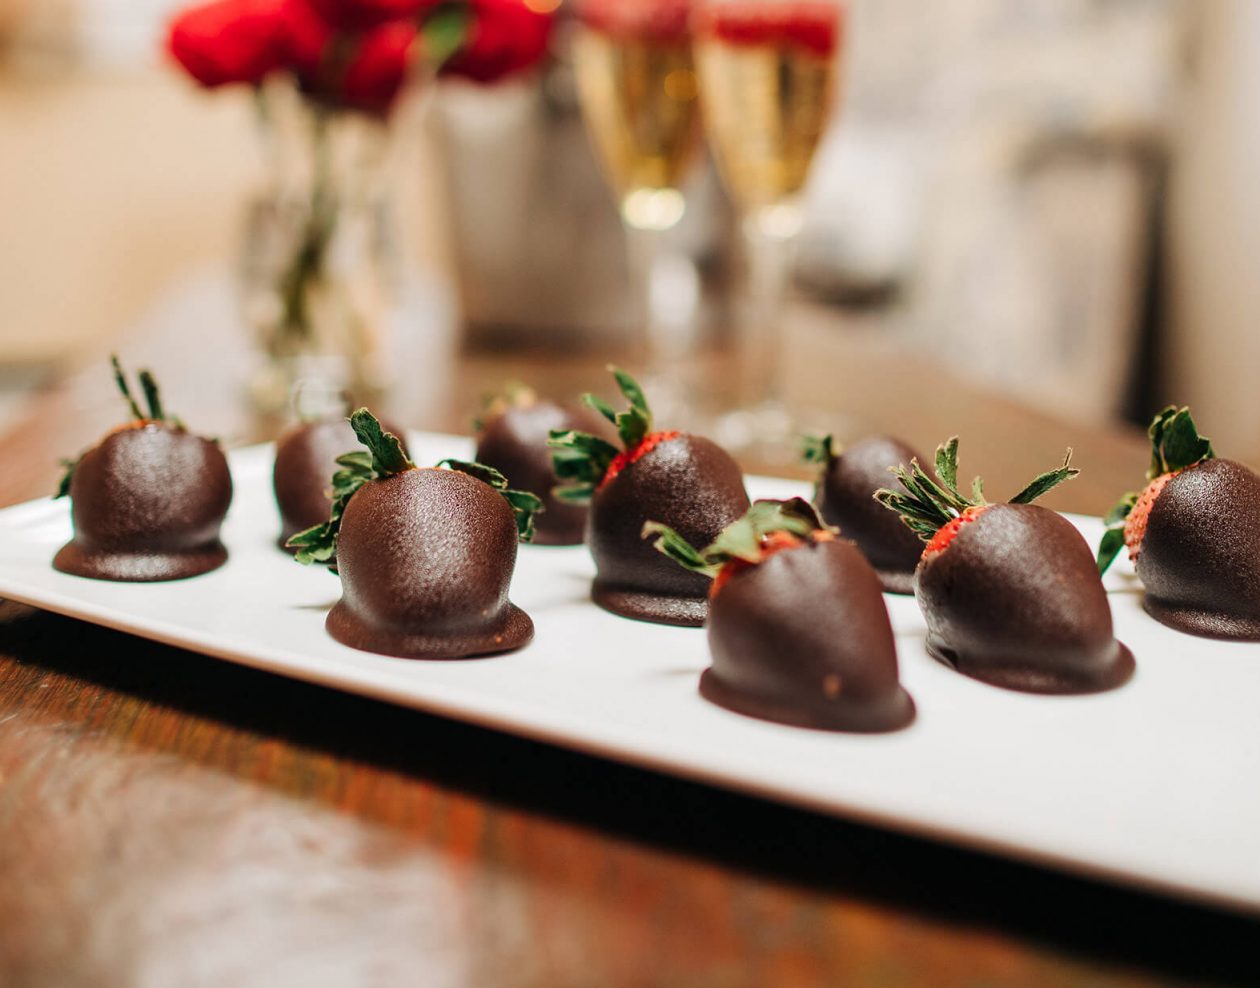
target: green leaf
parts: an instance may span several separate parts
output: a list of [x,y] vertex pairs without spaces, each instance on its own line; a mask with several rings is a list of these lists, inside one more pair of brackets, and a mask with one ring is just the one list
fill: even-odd
[[364,449],[340,455],[335,461],[339,468],[332,476],[332,503],[329,520],[296,534],[286,542],[286,546],[296,549],[295,560],[303,565],[326,564],[335,573],[336,544],[343,513],[350,500],[359,489],[377,476],[374,470],[372,454]]
[[518,540],[524,542],[531,542],[535,534],[536,515],[545,510],[542,500],[538,496],[526,491],[511,489],[505,489],[500,492],[514,512],[518,531]]
[[712,578],[721,568],[721,564],[714,564],[706,560],[702,554],[673,529],[661,523],[649,521],[643,526],[641,537],[648,538],[654,535],[659,536],[652,546],[681,566],[691,571],[703,574]]
[[111,359],[115,382],[118,388],[128,405],[134,420],[144,420],[144,414],[133,396],[117,354],[112,354]]
[[637,381],[625,371],[610,365],[609,369],[613,374],[619,388],[623,395],[630,403],[629,409],[616,415],[614,421],[625,449],[630,450],[639,444],[652,430],[652,417],[645,395]]
[[408,458],[398,437],[384,430],[379,421],[367,408],[360,408],[350,415],[349,421],[357,437],[371,453],[372,467],[378,478],[392,476],[414,468],[415,464]]
[[71,459],[63,459],[59,461],[60,465],[63,469],[63,474],[59,482],[57,490],[53,497],[55,500],[69,495],[72,481],[74,473],[79,464],[81,458]]
[[611,405],[602,399],[592,393],[587,393],[582,396],[582,401],[611,423],[615,425],[617,422],[617,413]]
[[957,498],[944,491],[927,477],[915,457],[907,467],[897,466],[890,471],[904,491],[900,492],[890,488],[882,488],[875,493],[875,499],[898,514],[906,525],[925,542],[929,541],[936,531],[962,512],[956,506]]
[[1125,546],[1125,538],[1123,527],[1119,529],[1110,529],[1105,532],[1100,542],[1096,559],[1099,575],[1105,574],[1109,567]]
[[783,501],[761,500],[754,503],[743,516],[724,528],[710,546],[698,551],[667,526],[657,522],[647,522],[642,531],[642,536],[660,535],[653,546],[685,568],[714,577],[726,564],[738,559],[755,564],[763,559],[763,540],[776,533],[783,532],[805,539],[820,531],[830,531],[822,521],[813,505],[801,497]]
[[1097,563],[1100,575],[1105,573],[1118,554],[1125,546],[1125,536],[1124,531],[1126,523],[1140,495],[1135,492],[1129,492],[1108,512],[1104,519],[1106,530],[1101,540],[1097,554]]
[[1058,469],[1041,474],[1026,487],[1011,499],[1009,503],[1022,504],[1027,504],[1032,502],[1065,481],[1076,477],[1080,471],[1070,466],[1072,454],[1072,449],[1068,447],[1062,466]]
[[651,417],[645,394],[636,380],[629,374],[620,368],[610,365],[608,369],[613,375],[623,396],[629,401],[632,409],[638,411],[645,417]]
[[1151,441],[1152,451],[1150,465],[1147,472],[1147,479],[1152,480],[1166,472],[1163,456],[1163,437],[1167,424],[1177,413],[1177,406],[1168,406],[1155,415],[1148,429],[1148,436]]
[[800,497],[785,501],[757,500],[742,517],[726,527],[705,552],[706,556],[725,559],[738,558],[755,563],[761,559],[761,542],[767,536],[779,532],[805,537],[826,528],[813,505]]
[[567,486],[558,486],[552,489],[552,494],[557,500],[567,503],[580,505],[589,503],[595,492],[596,486],[592,484],[574,484]]
[[1148,475],[1149,480],[1164,473],[1177,471],[1213,458],[1215,454],[1209,439],[1200,435],[1188,408],[1175,409],[1170,406],[1161,413],[1152,425],[1153,463],[1160,472],[1154,475]]
[[937,475],[944,486],[953,491],[957,491],[958,456],[959,436],[953,436],[944,444],[938,447],[935,458],[935,466]]
[[[927,543],[939,529],[969,508],[986,504],[982,480],[978,476],[972,482],[970,499],[957,490],[959,440],[955,435],[937,448],[935,463],[939,484],[924,471],[915,458],[908,467],[895,467],[891,472],[904,491],[885,488],[876,492],[875,499],[899,515],[904,523]],[[1009,502],[1028,503],[1080,472],[1070,466],[1071,451],[1069,448],[1062,467],[1039,476]]]
[[145,369],[139,372],[139,379],[149,411],[149,418],[155,421],[165,421],[166,417],[162,405],[159,388],[153,375],[149,370]]
[[463,48],[469,36],[474,20],[468,6],[443,5],[427,17],[420,29],[422,40],[422,54],[435,71]]
[[833,437],[829,435],[812,435],[804,435],[801,440],[801,453],[803,461],[810,464],[829,465],[834,458],[834,450]]
[[614,459],[619,455],[618,449],[606,440],[587,433],[569,430],[552,430],[547,444],[552,450],[553,472],[560,483],[554,492],[558,498],[569,503],[584,503],[590,500]]
[[450,458],[439,461],[438,468],[445,467],[472,476],[486,483],[497,491],[503,491],[509,489],[509,483],[506,477],[499,471],[492,467],[472,461],[465,461]]

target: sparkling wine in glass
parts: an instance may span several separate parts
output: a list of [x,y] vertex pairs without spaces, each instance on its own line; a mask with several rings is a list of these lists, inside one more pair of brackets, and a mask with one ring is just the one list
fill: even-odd
[[681,221],[687,205],[681,185],[699,156],[701,137],[697,85],[690,31],[691,0],[582,0],[578,4],[573,54],[579,97],[585,119],[604,172],[617,200],[630,240],[632,266],[642,290],[649,354],[649,374],[661,401],[681,400],[680,394],[660,394],[660,389],[677,392],[677,380],[670,371],[686,349],[687,334],[661,303],[661,291],[654,291],[663,265],[661,234]]
[[732,445],[769,452],[769,446],[790,439],[791,422],[781,404],[780,342],[775,331],[782,305],[791,261],[791,245],[802,224],[801,196],[817,149],[834,113],[846,9],[845,0],[697,0],[693,29],[705,124],[721,177],[739,211],[748,251],[749,297],[741,348],[742,378],[741,411],[727,418],[723,432]]

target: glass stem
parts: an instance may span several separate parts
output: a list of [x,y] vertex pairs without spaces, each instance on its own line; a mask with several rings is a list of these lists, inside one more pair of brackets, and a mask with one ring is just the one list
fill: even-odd
[[783,399],[783,310],[794,254],[792,239],[769,235],[750,223],[745,231],[748,271],[748,295],[741,340],[741,373],[743,385],[743,401],[746,409],[770,404],[781,404]]
[[681,371],[686,345],[675,318],[663,309],[664,302],[659,289],[659,275],[662,264],[663,230],[628,226],[629,255],[632,280],[640,301],[644,331],[646,376],[645,385],[653,396],[653,408],[659,418],[668,416],[681,398]]

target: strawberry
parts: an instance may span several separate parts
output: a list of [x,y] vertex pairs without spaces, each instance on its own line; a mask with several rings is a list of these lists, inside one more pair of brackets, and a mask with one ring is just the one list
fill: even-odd
[[749,507],[740,468],[727,453],[711,441],[682,432],[654,430],[651,413],[642,390],[634,379],[623,371],[611,368],[622,394],[631,405],[621,413],[590,393],[582,400],[616,427],[623,448],[589,433],[557,430],[551,434],[555,474],[561,482],[555,493],[563,501],[591,504],[587,538],[597,569],[591,597],[600,606],[621,616],[667,624],[702,626],[708,613],[707,580],[670,564],[641,540],[642,525],[651,518],[661,520],[694,544],[707,544]]
[[1260,640],[1260,477],[1239,462],[1216,457],[1210,440],[1200,435],[1188,408],[1171,406],[1158,413],[1151,425],[1152,457],[1144,490],[1126,495],[1106,518],[1107,528],[1099,547],[1097,561],[1102,573],[1125,547],[1145,588],[1144,607],[1154,618],[1177,630],[1206,637],[1240,640]]
[[652,521],[643,526],[643,537],[657,536],[653,547],[684,569],[712,579],[708,640],[713,664],[700,678],[700,693],[711,702],[746,715],[796,726],[837,731],[884,732],[907,726],[914,717],[914,704],[900,684],[894,637],[876,573],[858,549],[825,527],[812,505],[800,498],[787,501],[757,501],[744,516],[725,528],[707,548],[699,550],[668,526]]
[[1071,450],[1060,468],[1041,475],[1007,503],[991,504],[984,498],[982,481],[974,480],[970,498],[957,490],[958,441],[956,436],[937,449],[935,481],[915,461],[894,473],[903,491],[881,490],[877,497],[926,543],[914,579],[915,594],[928,624],[927,650],[933,657],[968,676],[1009,689],[1041,693],[1088,693],[1114,688],[1129,680],[1135,667],[1130,651],[1114,639],[1110,608],[1087,544],[1073,525],[1056,513],[1030,502],[1079,472],[1070,466]]
[[350,416],[350,424],[365,449],[340,456],[332,484],[334,498],[329,520],[295,536],[288,542],[300,564],[323,563],[341,576],[342,597],[325,619],[329,634],[343,644],[367,651],[406,658],[451,659],[501,652],[525,645],[533,636],[532,619],[507,599],[518,543],[532,537],[534,513],[541,507],[536,495],[511,489],[500,473],[479,463],[446,460],[434,468],[418,468],[407,456],[399,439],[364,408]]
[[804,457],[807,462],[818,464],[820,469],[813,497],[822,517],[828,524],[839,527],[845,537],[851,539],[874,566],[887,593],[913,594],[913,573],[922,552],[922,545],[918,537],[874,500],[875,492],[887,483],[890,469],[907,464],[916,457],[916,452],[900,440],[884,437],[867,438],[841,451],[836,450],[831,436],[810,437],[804,440]]
[[532,492],[542,499],[544,507],[538,519],[533,545],[574,545],[583,543],[588,510],[585,505],[561,501],[552,494],[556,481],[553,471],[551,450],[547,445],[551,432],[583,429],[597,433],[603,424],[587,409],[566,407],[539,397],[532,390],[518,386],[491,400],[474,426],[477,436],[476,460],[501,472],[514,487]]
[[139,407],[116,356],[112,360],[116,384],[128,405],[132,420],[116,428],[75,461],[63,461],[67,469],[56,496],[70,496],[74,538],[56,554],[52,565],[58,570],[82,577],[127,582],[148,582],[187,578],[215,570],[227,560],[227,551],[220,539],[220,529],[234,493],[228,464],[217,442],[188,433],[183,424],[165,413],[154,377],[146,369],[138,375],[148,414]]

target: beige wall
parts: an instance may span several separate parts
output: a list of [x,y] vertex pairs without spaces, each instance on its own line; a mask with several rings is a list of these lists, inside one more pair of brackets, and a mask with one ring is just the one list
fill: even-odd
[[202,262],[231,255],[237,235],[240,197],[255,175],[247,100],[230,94],[207,99],[177,78],[158,72],[55,79],[0,77],[0,295],[0,355],[6,363],[61,359],[88,341],[119,332],[172,278]]
[[1216,441],[1218,450],[1249,460],[1260,458],[1260,119],[1260,3],[1255,0],[1197,0],[1201,19],[1195,47],[1194,82],[1182,110],[1173,180],[1171,261],[1172,325],[1166,352],[1168,370],[1164,384],[1168,400],[1193,405],[1201,427]]

